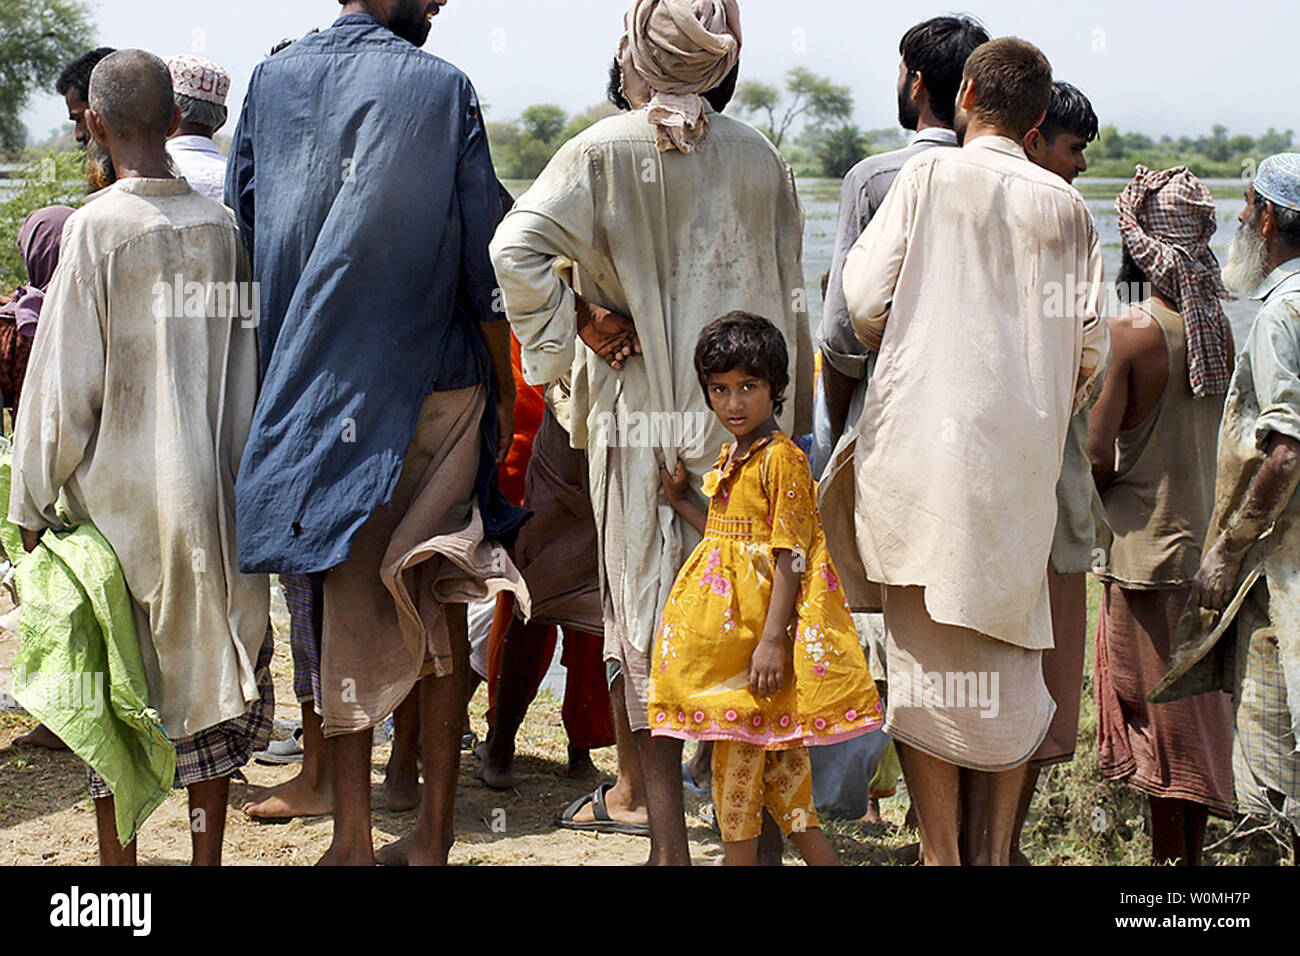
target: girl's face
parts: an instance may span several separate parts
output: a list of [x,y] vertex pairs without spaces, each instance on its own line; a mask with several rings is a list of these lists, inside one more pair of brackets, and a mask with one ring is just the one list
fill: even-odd
[[742,439],[768,424],[773,417],[774,407],[769,382],[753,375],[741,368],[736,368],[723,373],[708,373],[706,380],[707,389],[711,407],[725,428],[738,438]]

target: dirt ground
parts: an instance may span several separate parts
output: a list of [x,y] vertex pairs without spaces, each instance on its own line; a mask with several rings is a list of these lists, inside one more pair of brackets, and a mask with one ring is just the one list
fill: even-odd
[[[474,775],[477,759],[463,753],[457,799],[457,839],[450,862],[471,865],[626,865],[644,862],[649,840],[628,836],[579,833],[553,828],[552,819],[561,808],[601,780],[614,780],[615,756],[611,747],[592,754],[602,777],[575,781],[566,777],[566,745],[557,697],[543,691],[520,732],[515,789],[505,792],[490,790]],[[12,747],[12,741],[32,726],[30,718],[13,711],[11,666],[18,644],[10,603],[0,591],[0,865],[90,865],[97,862],[93,810],[87,794],[83,764],[71,754]],[[1098,777],[1096,755],[1096,720],[1089,673],[1085,678],[1078,753],[1072,763],[1057,765],[1044,774],[1021,846],[1036,865],[1130,865],[1147,863],[1151,852],[1142,799],[1128,787]],[[327,816],[275,824],[256,823],[239,810],[248,797],[295,774],[298,766],[270,767],[251,762],[244,769],[245,778],[232,784],[223,858],[228,865],[311,865],[330,842],[331,822]],[[822,821],[845,864],[898,865],[902,848],[916,841],[916,833],[901,827],[908,800],[901,785],[898,795],[882,802],[885,825],[869,826],[858,821]],[[1289,839],[1281,826],[1212,820],[1205,861],[1209,865],[1274,865],[1290,863]],[[183,792],[174,792],[147,822],[139,838],[139,859],[146,865],[185,865],[190,857],[187,807]],[[277,642],[273,661],[278,721],[296,721],[300,715],[293,697],[287,614],[277,587],[273,616]],[[374,749],[372,764],[373,835],[378,848],[412,829],[417,812],[391,813],[384,809],[382,784],[390,744],[380,741]],[[691,856],[699,864],[719,864],[722,848],[710,825],[708,801],[686,794]],[[470,707],[471,725],[481,738],[485,731],[486,690],[481,686]],[[1092,594],[1089,634],[1098,603]]]
[[[560,701],[544,691],[534,704],[520,736],[515,789],[505,792],[490,790],[474,775],[477,759],[463,753],[457,802],[457,841],[450,858],[456,864],[624,865],[644,862],[649,844],[645,838],[573,832],[554,828],[551,821],[560,809],[601,780],[614,780],[614,748],[597,751],[593,756],[602,777],[575,781],[566,776],[566,744],[560,718]],[[97,863],[93,808],[86,790],[84,764],[71,754],[12,747],[12,741],[32,727],[32,720],[12,711],[12,698],[7,709],[0,709],[0,865],[89,865]],[[331,819],[320,817],[274,824],[256,823],[238,809],[248,797],[295,774],[298,766],[272,767],[251,762],[243,770],[246,780],[232,783],[223,859],[227,865],[312,865],[330,842]],[[187,806],[184,793],[177,790],[151,817],[138,837],[140,862],[155,865],[187,864],[190,856]],[[389,743],[375,745],[372,763],[373,828],[377,848],[407,833],[414,824],[416,812],[390,813],[384,809],[382,784]],[[856,824],[830,824],[827,829],[848,860],[886,862],[888,849],[907,842],[906,835],[878,831],[878,842]],[[275,656],[273,660],[278,720],[290,721],[300,717],[293,695],[287,620],[277,589]],[[693,860],[702,864],[720,863],[721,847],[707,820],[710,806],[687,794],[688,823]],[[12,685],[12,663],[19,640],[11,625],[0,630],[0,689],[7,694]],[[480,737],[485,733],[486,690],[481,686],[471,705],[471,724]],[[0,598],[0,615],[12,608],[6,598]]]

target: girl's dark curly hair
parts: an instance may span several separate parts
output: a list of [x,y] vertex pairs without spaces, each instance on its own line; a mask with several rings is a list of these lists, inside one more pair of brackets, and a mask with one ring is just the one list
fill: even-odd
[[742,311],[733,311],[713,321],[701,331],[695,352],[695,367],[707,403],[712,407],[708,392],[707,376],[741,368],[748,374],[766,381],[771,391],[775,414],[781,414],[789,381],[788,354],[784,337],[778,328],[766,318]]

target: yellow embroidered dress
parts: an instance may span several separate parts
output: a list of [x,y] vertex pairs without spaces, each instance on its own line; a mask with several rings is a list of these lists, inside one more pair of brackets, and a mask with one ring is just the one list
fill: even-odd
[[[654,735],[740,741],[775,750],[837,742],[881,727],[882,708],[824,540],[814,496],[814,482],[805,456],[786,435],[778,431],[756,442],[723,471],[731,446],[725,445],[713,469],[705,475],[703,489],[711,498],[704,537],[678,574],[661,619],[651,665],[649,707],[650,728]],[[750,661],[763,632],[771,596],[775,549],[791,549],[802,574],[791,629],[794,638],[787,663],[785,687],[772,697],[756,698],[749,689]]]

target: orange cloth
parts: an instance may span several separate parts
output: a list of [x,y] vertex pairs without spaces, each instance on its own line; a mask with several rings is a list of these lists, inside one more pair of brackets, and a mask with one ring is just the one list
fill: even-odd
[[[612,745],[615,741],[603,653],[603,636],[566,627],[561,661],[566,671],[562,718],[570,747],[589,750]],[[487,725],[492,726],[505,634],[515,619],[513,595],[505,595],[506,599],[497,601],[488,647],[488,667],[489,709],[486,715]],[[515,622],[518,629],[513,639],[546,641],[546,651],[542,656],[543,664],[531,679],[534,698],[549,668],[559,634],[559,627]]]
[[513,443],[505,461],[498,469],[498,484],[505,497],[516,505],[522,505],[525,493],[525,478],[532,452],[533,442],[541,423],[545,407],[543,389],[528,384],[523,377],[520,343],[512,334],[511,339],[511,355],[513,375],[516,388],[516,397],[514,409],[515,427]]

